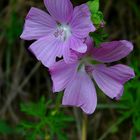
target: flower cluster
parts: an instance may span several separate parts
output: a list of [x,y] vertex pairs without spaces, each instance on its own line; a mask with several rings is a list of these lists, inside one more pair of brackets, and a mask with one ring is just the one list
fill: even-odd
[[[53,0],[44,0],[44,3],[50,15],[43,11],[36,8],[31,8],[26,18],[24,29],[21,38],[25,40],[36,40],[29,48],[29,49],[43,65],[49,68],[53,82],[53,92],[59,92],[64,90],[64,94],[62,104],[65,105],[81,107],[84,112],[88,114],[93,113],[96,107],[97,103],[97,97],[95,88],[94,83],[91,81],[94,80],[102,91],[108,96],[113,99],[117,100],[122,96],[123,92],[123,86],[125,82],[129,80],[135,76],[133,69],[125,65],[119,64],[112,66],[107,66],[102,63],[108,63],[112,62],[117,61],[127,56],[133,49],[133,45],[128,41],[124,40],[101,43],[97,49],[94,45],[94,42],[92,38],[90,38],[89,33],[96,30],[90,18],[91,14],[87,5],[85,4],[80,5],[73,8],[73,6],[70,0]],[[60,58],[59,61],[55,61],[57,57]]]

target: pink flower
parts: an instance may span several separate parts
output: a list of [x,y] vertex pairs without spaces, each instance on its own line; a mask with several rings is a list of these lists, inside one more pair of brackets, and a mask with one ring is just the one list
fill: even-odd
[[53,90],[54,92],[58,92],[62,90],[66,90],[64,92],[63,101],[62,105],[67,105],[81,107],[84,112],[88,114],[89,114],[93,113],[96,107],[97,103],[97,99],[95,87],[93,82],[92,81],[93,78],[99,87],[106,95],[112,99],[118,99],[122,96],[124,88],[123,85],[129,80],[135,76],[133,69],[125,65],[119,64],[113,66],[109,66],[109,67],[104,64],[97,64],[96,60],[102,63],[118,61],[128,55],[133,49],[133,45],[129,42],[124,40],[102,43],[99,48],[96,48],[92,47],[92,43],[90,39],[89,39],[85,42],[88,46],[88,51],[84,54],[76,54],[79,56],[79,60],[74,63],[68,64],[67,64],[62,60],[58,62],[56,62],[52,67],[51,65],[50,70],[53,82]]
[[58,57],[62,57],[63,55],[64,60],[66,63],[70,63],[74,61],[76,56],[71,55],[71,50],[73,50],[82,53],[86,52],[87,48],[86,44],[83,43],[83,39],[87,37],[89,33],[95,31],[95,28],[92,23],[90,19],[90,12],[87,5],[85,4],[78,6],[73,9],[73,7],[70,1],[71,0],[44,0],[45,5],[47,9],[50,14],[46,13],[43,11],[33,7],[29,12],[26,18],[24,29],[21,38],[25,40],[38,40],[32,44],[29,48],[29,49],[37,58],[39,60],[46,66],[48,67],[52,65],[55,61],[57,56]]

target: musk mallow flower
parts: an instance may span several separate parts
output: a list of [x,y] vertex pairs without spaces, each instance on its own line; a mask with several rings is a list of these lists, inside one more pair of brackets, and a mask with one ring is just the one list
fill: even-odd
[[[107,63],[117,61],[123,58],[129,54],[133,49],[133,45],[129,42],[124,40],[108,42],[100,44],[99,48],[92,47],[92,43],[91,39],[87,38],[86,43],[88,46],[88,51],[84,54],[77,54],[79,58],[79,60],[78,60],[73,63],[69,64],[64,62],[64,60],[57,62],[52,66],[50,67],[50,71],[53,82],[53,92],[59,92],[63,90],[64,90],[64,94],[62,104],[65,105],[81,107],[81,108],[85,113],[89,114],[93,113],[96,107],[97,103],[97,97],[95,88],[94,84],[95,83],[91,81],[94,80],[98,86],[105,94],[106,95],[112,99],[114,99],[118,100],[122,96],[124,88],[123,85],[129,80],[135,76],[133,69],[125,65],[121,64],[114,65],[112,66],[108,66],[102,63]],[[99,63],[95,62],[97,61],[101,63]]]
[[49,14],[39,9],[35,8],[31,8],[26,18],[24,27],[23,32],[20,37],[25,40],[36,40],[29,48],[30,51],[35,55],[38,60],[42,62],[45,66],[49,67],[50,66],[55,62],[57,56],[58,57],[63,57],[66,63],[70,63],[74,61],[75,57],[71,53],[72,50],[82,53],[86,52],[87,48],[86,44],[84,42],[83,44],[83,39],[87,37],[90,32],[94,32],[95,28],[92,23],[90,19],[90,12],[88,6],[85,4],[83,4],[74,8],[70,0],[44,0],[44,3],[49,13]]

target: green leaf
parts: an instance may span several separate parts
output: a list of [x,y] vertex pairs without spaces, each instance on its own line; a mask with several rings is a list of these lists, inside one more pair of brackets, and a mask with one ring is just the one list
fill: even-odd
[[[26,113],[28,115],[39,117],[44,117],[46,112],[46,104],[45,97],[42,97],[39,101],[38,103],[31,103],[25,104],[21,104],[21,111]],[[49,101],[48,105],[50,103]]]
[[22,31],[22,27],[23,21],[18,14],[18,13],[13,10],[11,13],[11,15],[9,19],[8,24],[6,24],[4,25],[5,31],[4,29],[5,35],[6,37],[8,42],[10,45],[14,43],[19,37]]
[[98,47],[100,43],[107,41],[108,35],[103,29],[100,29],[95,32],[91,33],[91,37],[92,36],[95,43],[95,47]]
[[[47,136],[50,136],[53,140],[56,136],[58,140],[67,140],[66,132],[65,134],[63,131],[67,126],[68,123],[73,121],[74,119],[70,117],[65,115],[61,112],[60,111],[56,111],[56,108],[50,110],[48,107],[48,104],[50,104],[50,101],[46,103],[46,101],[44,97],[43,97],[36,103],[34,103],[32,102],[28,104],[22,104],[21,107],[21,111],[28,115],[30,115],[34,121],[31,122],[26,120],[27,121],[21,121],[23,122],[19,124],[19,126],[18,130],[20,130],[19,133],[23,135],[28,140],[32,140],[40,138],[43,139]],[[47,114],[46,112],[47,110]]]
[[99,9],[99,0],[95,0],[93,1],[88,1],[87,4],[88,5],[91,12],[92,13],[97,13]]
[[0,121],[0,134],[9,134],[13,133],[13,128],[10,127],[5,121],[1,120]]
[[104,21],[103,15],[101,11],[96,12],[98,13],[92,14],[91,19],[95,25],[99,25],[102,21]]
[[134,128],[133,127],[132,134],[132,139],[130,140],[137,140],[136,132]]
[[134,125],[137,131],[140,132],[140,118],[138,118],[134,121]]
[[112,135],[113,134],[117,133],[119,129],[118,130],[118,126],[114,126],[111,131]]
[[88,5],[91,12],[91,19],[94,25],[98,28],[103,21],[104,23],[104,17],[102,12],[98,10],[100,9],[99,8],[100,4],[99,6],[99,0],[93,0],[95,1],[91,1],[87,2]]

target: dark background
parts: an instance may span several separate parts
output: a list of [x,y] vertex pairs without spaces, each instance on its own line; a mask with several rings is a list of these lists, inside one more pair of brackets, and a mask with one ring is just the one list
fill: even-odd
[[[52,84],[49,73],[46,68],[39,64],[32,54],[27,51],[27,47],[33,42],[22,41],[19,37],[22,31],[23,26],[25,17],[29,10],[32,6],[46,10],[45,9],[42,0],[0,0],[0,120],[5,121],[13,127],[26,117],[21,113],[20,108],[20,103],[27,103],[32,101],[37,102],[39,98],[43,95],[46,97],[46,100],[55,100],[57,95],[52,94],[51,88]],[[109,40],[118,40],[125,39],[133,42],[134,46],[134,50],[131,55],[121,61],[121,63],[127,64],[135,69],[136,74],[136,78],[132,81],[125,87],[124,100],[119,102],[113,101],[102,95],[101,91],[98,92],[98,107],[93,115],[89,116],[88,131],[88,140],[98,140],[105,134],[104,140],[139,140],[140,124],[140,110],[138,106],[140,105],[140,92],[139,88],[140,70],[140,5],[137,0],[100,0],[100,9],[103,13],[105,18],[106,24],[105,29],[109,36]],[[78,140],[78,134],[76,124],[79,125],[79,124],[76,118],[75,121],[70,124],[65,132],[70,140]],[[15,134],[0,134],[0,140],[20,140],[19,136]],[[72,108],[65,108],[62,110],[65,114],[76,117],[74,112]],[[122,120],[120,119],[124,117],[126,112],[130,112],[135,107],[135,111],[128,117]],[[81,4],[87,1],[85,0],[72,0],[75,5]],[[126,110],[124,110],[118,105],[122,105],[129,108]],[[76,109],[77,115],[78,113],[80,117],[81,112],[79,109]],[[132,99],[133,101],[132,106],[129,106]],[[3,129],[1,125],[0,124],[0,129]],[[110,127],[111,131],[107,132]],[[117,124],[116,122],[121,122]],[[81,117],[78,118],[81,120]]]

